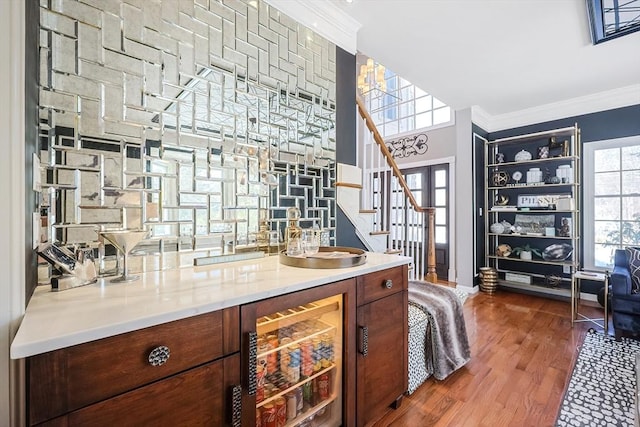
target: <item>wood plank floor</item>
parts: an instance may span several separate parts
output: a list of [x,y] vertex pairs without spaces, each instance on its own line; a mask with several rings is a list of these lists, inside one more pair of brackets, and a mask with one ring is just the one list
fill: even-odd
[[[585,322],[571,327],[569,301],[559,301],[503,291],[491,296],[481,293],[470,296],[464,306],[466,325],[471,347],[472,358],[468,364],[443,381],[430,378],[413,394],[404,398],[400,408],[388,412],[373,425],[378,426],[553,426],[577,352],[585,333],[594,324]],[[600,308],[581,307],[582,313],[593,316],[603,312]],[[612,334],[611,323],[608,332]]]

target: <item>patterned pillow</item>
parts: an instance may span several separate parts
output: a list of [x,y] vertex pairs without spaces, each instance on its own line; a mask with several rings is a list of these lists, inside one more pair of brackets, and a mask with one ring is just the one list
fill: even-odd
[[636,293],[640,291],[640,248],[628,247],[626,249],[629,263],[629,267],[631,275],[632,283],[632,292]]

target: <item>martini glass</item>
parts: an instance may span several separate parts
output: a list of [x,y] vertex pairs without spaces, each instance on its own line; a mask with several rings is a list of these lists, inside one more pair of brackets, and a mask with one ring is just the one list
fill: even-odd
[[136,280],[140,277],[136,275],[129,275],[128,270],[128,258],[129,254],[139,242],[148,236],[149,232],[144,230],[129,230],[125,229],[121,230],[103,231],[99,233],[117,248],[123,255],[123,268],[122,275],[111,280],[111,282],[128,282]]

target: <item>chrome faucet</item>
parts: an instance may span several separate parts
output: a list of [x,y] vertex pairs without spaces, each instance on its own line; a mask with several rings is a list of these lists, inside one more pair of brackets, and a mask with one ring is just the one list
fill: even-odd
[[50,242],[46,242],[39,245],[36,250],[39,255],[50,263],[58,273],[51,278],[51,287],[52,291],[59,291],[69,289],[94,283],[97,281],[97,274],[93,258],[93,250],[89,248],[78,248],[73,251]]

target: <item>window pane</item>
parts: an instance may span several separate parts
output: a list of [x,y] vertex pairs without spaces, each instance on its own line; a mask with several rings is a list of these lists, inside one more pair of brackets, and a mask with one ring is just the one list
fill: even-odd
[[412,191],[412,195],[413,194],[415,199],[418,206],[422,206],[422,192],[420,191]]
[[436,226],[435,229],[435,243],[447,244],[447,235],[446,231],[447,231],[446,227],[442,226]]
[[625,170],[632,169],[636,169],[640,168],[640,146],[636,145],[637,146],[623,147],[622,150],[622,169]]
[[451,119],[451,112],[449,107],[444,107],[446,108],[441,108],[433,111],[433,120],[434,124],[437,124],[449,122]]
[[415,129],[414,121],[414,117],[412,115],[411,117],[405,118],[400,120],[399,125],[399,133],[403,133],[411,131]]
[[400,100],[402,101],[406,101],[412,99],[413,99],[413,86],[409,86],[403,88],[399,90],[400,96]]
[[640,194],[640,170],[634,170],[632,171],[625,171],[621,172],[622,176],[622,194]]
[[594,198],[594,220],[620,220],[620,198],[616,197],[601,197],[599,198]]
[[432,108],[432,97],[430,96],[424,96],[426,97],[416,98],[415,105],[416,112],[419,113],[427,111],[430,111]]
[[436,170],[434,174],[435,187],[446,187],[447,185],[446,179],[447,177],[447,171],[443,169],[439,169],[441,170]]
[[446,191],[446,189],[436,189],[435,192],[435,202],[434,206],[446,206],[447,202]]
[[622,200],[622,220],[632,220],[636,221],[640,220],[640,197],[623,197]]
[[432,126],[432,117],[431,112],[428,112],[416,115],[416,128],[418,129],[430,126]]
[[594,262],[596,267],[609,268],[613,267],[613,256],[614,252],[618,247],[616,246],[600,244],[595,244]]
[[428,94],[424,91],[416,86],[415,89],[415,97],[417,98],[422,97]]
[[603,243],[618,244],[620,241],[620,223],[612,221],[594,221],[594,241],[597,243]]
[[603,149],[594,151],[594,171],[597,172],[619,170],[620,168],[620,149],[616,148],[611,149]]
[[640,222],[636,221],[625,221],[621,223],[622,239],[622,245],[640,245]]
[[406,175],[406,179],[407,185],[408,185],[410,189],[421,189],[422,187],[422,173],[414,173]]
[[433,107],[434,109],[442,107],[443,107],[447,104],[445,104],[441,101],[435,97],[433,97]]
[[399,105],[400,115],[400,117],[405,117],[412,116],[414,113],[414,105],[413,101],[409,102],[405,102]]
[[446,225],[447,223],[447,209],[445,208],[436,208],[435,213],[435,223],[438,225]]
[[620,194],[620,174],[617,172],[608,172],[606,173],[596,173],[594,179],[594,193],[597,197],[597,195],[615,195]]
[[385,123],[384,128],[384,134],[385,136],[389,136],[398,134],[398,123],[397,121],[393,121],[391,122]]

